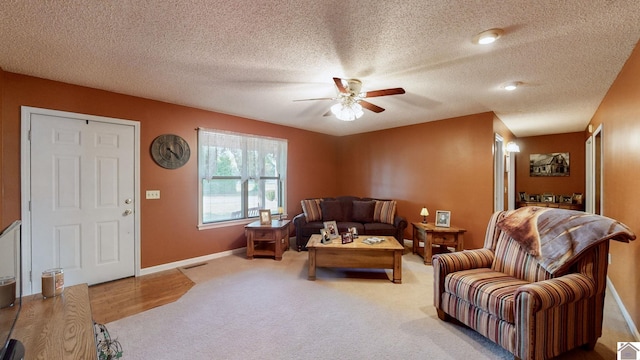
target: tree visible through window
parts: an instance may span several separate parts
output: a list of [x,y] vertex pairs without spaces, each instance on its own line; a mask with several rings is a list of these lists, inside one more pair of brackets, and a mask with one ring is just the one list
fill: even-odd
[[199,129],[198,136],[198,151],[200,195],[200,224],[205,224],[230,220],[257,217],[260,209],[270,209],[272,213],[277,213],[284,203],[287,150],[287,140],[248,135],[217,130]]

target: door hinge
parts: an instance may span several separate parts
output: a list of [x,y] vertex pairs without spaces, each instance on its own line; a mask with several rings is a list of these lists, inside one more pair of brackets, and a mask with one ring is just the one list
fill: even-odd
[[28,130],[28,141],[31,141],[31,130]]
[[29,274],[29,282],[32,282],[32,272],[30,269]]
[[32,204],[30,199],[28,202],[28,211],[31,212],[32,208]]

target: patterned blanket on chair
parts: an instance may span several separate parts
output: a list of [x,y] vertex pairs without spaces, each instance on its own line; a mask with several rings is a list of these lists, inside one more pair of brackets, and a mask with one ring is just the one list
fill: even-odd
[[504,216],[498,220],[497,226],[520,244],[525,251],[536,257],[542,267],[552,274],[571,265],[576,258],[587,249],[599,243],[610,239],[627,242],[636,238],[635,234],[624,224],[610,218],[578,211],[553,208],[533,207],[523,207],[516,210],[505,212]]

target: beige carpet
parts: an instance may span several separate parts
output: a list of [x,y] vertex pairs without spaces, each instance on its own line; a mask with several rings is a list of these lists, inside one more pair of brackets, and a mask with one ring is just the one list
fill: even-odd
[[[197,285],[176,302],[107,324],[113,337],[117,337],[124,349],[124,359],[331,359],[510,359],[510,354],[469,329],[441,321],[437,318],[432,299],[432,267],[423,265],[421,258],[406,251],[403,260],[402,284],[392,284],[390,270],[357,271],[333,269],[318,269],[316,281],[307,281],[307,252],[287,251],[280,262],[266,258],[246,259],[241,255],[234,255],[210,261],[205,265],[183,270]],[[591,353],[577,348],[559,359],[615,359],[616,341],[634,341],[609,294],[605,318],[605,334]]]

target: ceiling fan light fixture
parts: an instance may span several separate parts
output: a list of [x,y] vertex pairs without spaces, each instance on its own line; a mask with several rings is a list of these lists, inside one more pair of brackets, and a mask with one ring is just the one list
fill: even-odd
[[346,121],[353,121],[361,117],[364,113],[361,105],[357,103],[344,103],[340,102],[340,103],[335,104],[331,107],[331,111],[339,120]]
[[486,30],[476,35],[473,39],[473,43],[477,44],[484,45],[490,44],[494,42],[504,34],[504,30],[496,28]]

